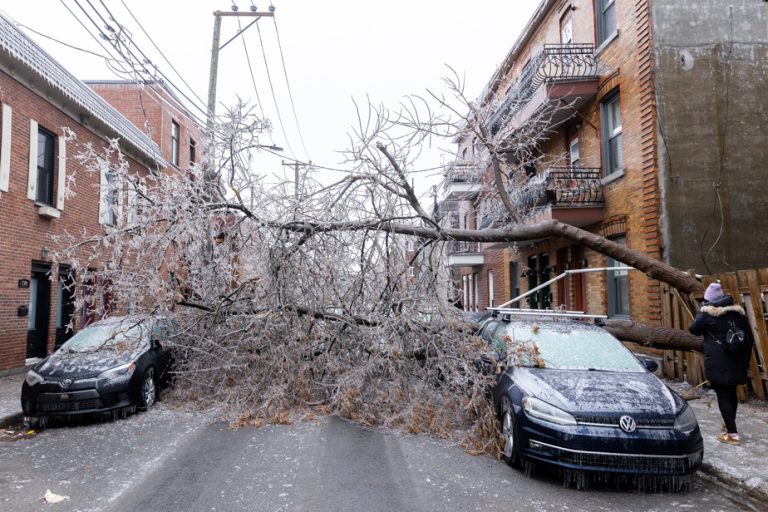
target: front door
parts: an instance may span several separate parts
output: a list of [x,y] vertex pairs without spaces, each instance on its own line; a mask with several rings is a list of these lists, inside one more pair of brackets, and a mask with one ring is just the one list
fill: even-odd
[[33,262],[30,283],[30,293],[28,319],[28,332],[26,358],[42,358],[47,356],[48,326],[49,324],[51,287],[48,275],[51,266],[41,263]]
[[55,349],[57,349],[73,335],[73,330],[67,328],[72,319],[75,312],[75,284],[74,273],[70,268],[59,265],[59,278],[57,284],[56,315],[56,330]]

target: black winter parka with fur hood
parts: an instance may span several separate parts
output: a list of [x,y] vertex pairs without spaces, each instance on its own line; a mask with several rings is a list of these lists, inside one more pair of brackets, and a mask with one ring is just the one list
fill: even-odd
[[733,354],[724,347],[726,336],[732,322],[744,331],[751,340],[752,334],[744,309],[740,306],[735,305],[732,296],[726,295],[716,301],[704,302],[689,330],[693,335],[704,335],[703,347],[705,376],[711,384],[730,385],[737,385],[746,383],[748,366],[751,355],[751,350],[746,354]]

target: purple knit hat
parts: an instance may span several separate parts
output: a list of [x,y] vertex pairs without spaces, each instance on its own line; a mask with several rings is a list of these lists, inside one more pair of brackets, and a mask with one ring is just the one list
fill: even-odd
[[705,291],[704,298],[706,301],[711,302],[719,299],[723,297],[724,295],[721,285],[718,283],[711,283]]

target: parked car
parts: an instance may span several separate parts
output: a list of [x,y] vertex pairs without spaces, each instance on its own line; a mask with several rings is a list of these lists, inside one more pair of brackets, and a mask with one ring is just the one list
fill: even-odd
[[46,424],[49,419],[94,413],[106,413],[114,416],[127,414],[137,408],[146,410],[154,405],[158,397],[158,387],[166,379],[170,358],[167,342],[176,332],[175,324],[168,318],[113,317],[89,325],[77,333],[51,355],[30,368],[22,387],[21,398],[23,414],[31,424]]
[[540,319],[489,318],[481,327],[480,334],[489,344],[491,358],[485,357],[483,365],[502,363],[491,395],[501,424],[504,442],[503,457],[509,465],[545,463],[578,475],[600,474],[649,475],[668,477],[670,481],[682,482],[700,466],[703,455],[703,442],[695,415],[684,399],[658,379],[653,373],[659,366],[651,359],[641,360],[628,350],[621,342],[599,326],[572,319],[541,320]]

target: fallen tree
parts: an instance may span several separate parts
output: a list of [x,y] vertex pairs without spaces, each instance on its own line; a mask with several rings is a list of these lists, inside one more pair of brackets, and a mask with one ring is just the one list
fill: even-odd
[[[484,394],[493,377],[479,375],[473,366],[484,344],[468,330],[466,318],[450,301],[456,294],[443,252],[446,241],[511,242],[556,237],[570,240],[629,265],[685,293],[702,289],[694,277],[606,238],[557,221],[531,222],[536,209],[525,201],[538,185],[525,177],[523,169],[536,154],[527,149],[516,165],[501,169],[500,157],[513,147],[530,148],[546,140],[547,132],[534,123],[525,133],[488,135],[483,127],[490,113],[465,100],[458,82],[449,82],[449,89],[470,114],[465,114],[437,96],[437,106],[461,114],[451,121],[431,111],[418,113],[412,101],[396,113],[370,105],[360,116],[347,156],[349,168],[338,181],[305,174],[298,180],[266,184],[251,166],[264,126],[244,104],[231,107],[210,143],[219,160],[206,162],[206,170],[193,166],[182,175],[159,172],[146,176],[132,176],[116,152],[116,140],[103,156],[86,147],[76,156],[91,173],[109,172],[105,193],[136,197],[127,209],[114,205],[116,222],[98,234],[74,233],[59,239],[55,259],[70,266],[86,294],[79,294],[75,308],[99,312],[105,291],[118,306],[132,304],[147,314],[168,311],[173,306],[183,328],[175,343],[180,363],[176,394],[198,405],[222,404],[225,418],[236,423],[283,422],[315,411],[337,414],[368,425],[379,424],[456,439],[473,452],[497,452],[498,442],[495,418]],[[420,147],[436,136],[451,139],[464,130],[473,130],[484,144],[493,173],[484,190],[496,228],[473,230],[455,229],[442,225],[440,216],[424,207],[413,184]],[[610,323],[620,338],[668,348],[693,347],[689,338],[641,325]],[[406,251],[406,240],[414,240],[414,251]],[[218,183],[208,181],[213,168]]]

